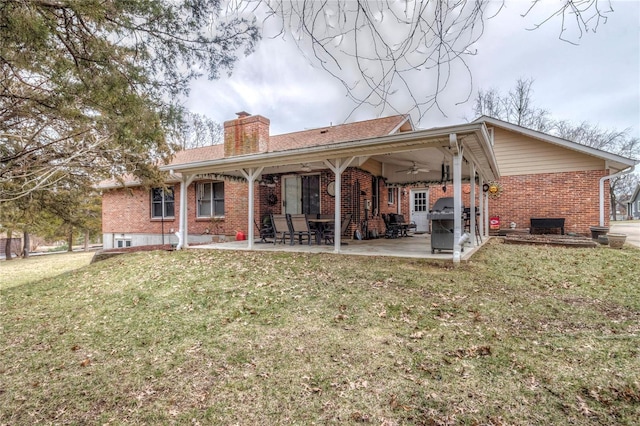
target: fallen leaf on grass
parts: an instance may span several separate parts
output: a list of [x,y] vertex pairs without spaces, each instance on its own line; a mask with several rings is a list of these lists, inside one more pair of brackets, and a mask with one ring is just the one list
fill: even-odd
[[579,396],[577,396],[578,406],[579,412],[585,416],[589,416],[593,414],[592,410],[591,410],[583,399]]
[[80,364],[82,367],[86,367],[90,365],[91,364],[91,360],[88,358],[86,358],[80,362]]
[[461,358],[472,358],[484,356],[491,356],[491,350],[490,346],[473,346],[467,349],[461,348],[451,352],[447,352],[448,357],[449,356]]

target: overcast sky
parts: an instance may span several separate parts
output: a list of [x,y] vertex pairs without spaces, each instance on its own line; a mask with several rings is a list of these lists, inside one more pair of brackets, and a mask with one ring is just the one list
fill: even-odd
[[[610,129],[631,128],[631,136],[640,137],[640,1],[612,1],[614,12],[609,14],[606,24],[599,26],[597,33],[585,33],[577,46],[559,40],[560,20],[553,21],[534,31],[526,30],[539,22],[542,10],[535,16],[521,17],[530,1],[509,1],[498,16],[486,22],[485,34],[474,46],[478,54],[466,60],[473,77],[472,90],[495,88],[505,93],[521,78],[534,80],[534,99],[536,106],[549,110],[554,118],[575,122],[588,121]],[[315,68],[290,40],[262,39],[254,54],[240,60],[231,76],[215,81],[198,80],[193,84],[191,94],[184,104],[189,110],[206,115],[219,122],[235,118],[235,112],[244,111],[265,116],[271,120],[271,135],[378,117],[381,113],[371,108],[361,108],[349,117],[355,105],[346,95],[342,84],[322,70]],[[433,108],[420,120],[415,113],[412,117],[417,127],[424,128],[463,123],[473,119],[472,101],[455,105],[466,98],[470,85],[469,77],[461,66],[454,70],[454,81],[461,84],[450,84],[442,105],[445,115]],[[429,78],[428,74],[416,70],[415,81]]]

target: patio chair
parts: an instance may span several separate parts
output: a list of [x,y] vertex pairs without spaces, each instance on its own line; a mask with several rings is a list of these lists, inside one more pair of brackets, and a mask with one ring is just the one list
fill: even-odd
[[[327,226],[323,234],[323,237],[325,241],[325,244],[333,244],[335,236],[335,224],[333,223]],[[351,222],[352,218],[352,213],[348,213],[341,221],[341,235],[345,235],[347,229]]]
[[318,235],[317,230],[311,230],[308,222],[306,214],[293,214],[288,216],[290,225],[291,239],[291,245],[294,245],[294,239],[297,235],[300,244],[302,244],[303,238],[307,238],[308,245],[311,245],[311,238],[317,239]]
[[283,244],[284,244],[288,235],[293,239],[286,215],[282,214],[271,214],[271,223],[273,230],[274,240],[274,244],[276,244],[280,238]]
[[309,224],[309,228],[313,231],[318,231],[317,224],[312,221],[315,219],[321,218],[319,217],[322,215],[318,214],[306,214],[307,221]]
[[385,225],[385,238],[397,238],[400,234],[400,228],[396,223],[392,222],[390,216],[386,214],[381,214],[382,218]]
[[265,243],[269,242],[266,238],[275,238],[274,230],[271,221],[271,215],[265,215],[262,221],[262,226],[259,225],[257,221],[254,221],[255,225],[258,230],[260,238],[260,242]]
[[408,236],[408,231],[414,231],[417,229],[417,225],[413,222],[407,222],[402,214],[394,214],[389,216],[392,218],[391,222],[395,222],[395,224],[399,226],[402,236]]

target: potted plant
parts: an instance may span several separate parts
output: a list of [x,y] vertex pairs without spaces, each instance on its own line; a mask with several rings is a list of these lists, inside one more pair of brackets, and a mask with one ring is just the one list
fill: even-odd
[[607,234],[609,245],[612,248],[622,248],[626,240],[626,234],[613,233],[609,233]]

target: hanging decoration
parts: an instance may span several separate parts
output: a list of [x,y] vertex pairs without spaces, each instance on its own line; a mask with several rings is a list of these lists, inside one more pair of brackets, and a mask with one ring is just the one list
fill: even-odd
[[[488,193],[489,197],[494,198],[499,198],[502,192],[503,192],[503,188],[500,184],[499,182],[493,181],[486,184],[483,186],[483,190]],[[486,191],[485,189],[486,186]]]
[[214,173],[209,173],[207,174],[198,174],[196,179],[208,179],[216,181],[224,181],[240,183],[245,182],[247,180],[243,177],[229,175]]
[[278,200],[278,199],[276,195],[272,193],[267,196],[267,202],[269,206],[274,206],[277,204]]

